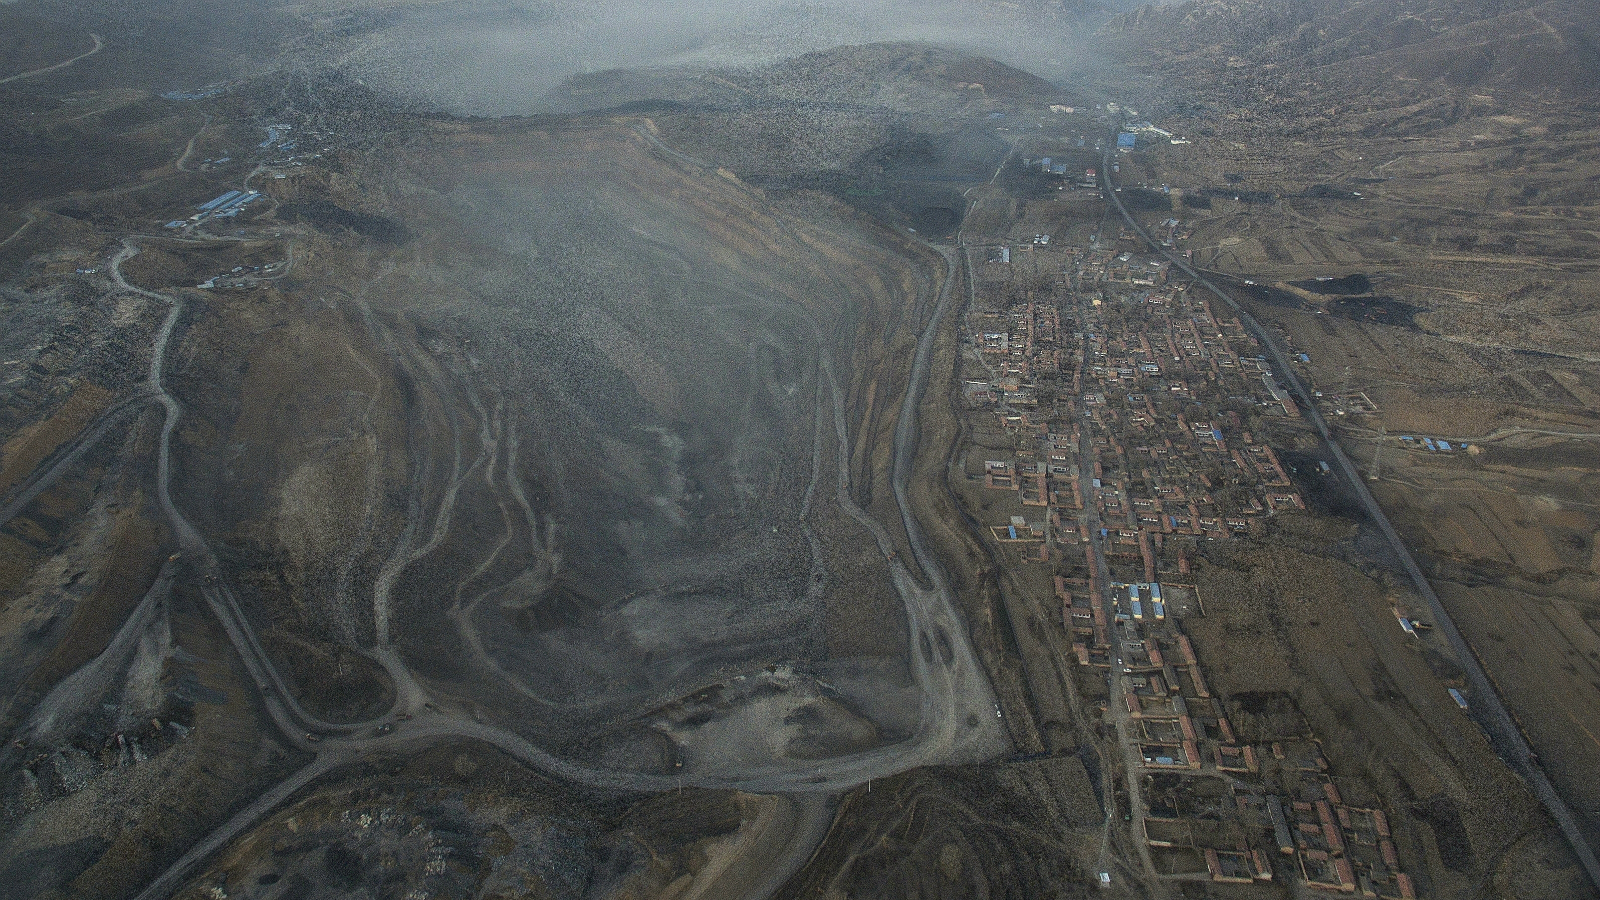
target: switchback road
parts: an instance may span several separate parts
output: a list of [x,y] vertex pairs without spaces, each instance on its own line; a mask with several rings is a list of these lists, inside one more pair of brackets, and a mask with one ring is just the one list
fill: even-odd
[[[147,390],[165,409],[157,463],[158,500],[183,550],[183,565],[203,577],[202,592],[258,690],[269,715],[291,745],[316,754],[315,760],[242,810],[192,848],[140,894],[141,900],[166,896],[211,855],[315,780],[370,755],[452,740],[480,740],[541,771],[570,782],[620,791],[659,792],[677,786],[676,777],[591,767],[554,756],[510,731],[431,707],[415,710],[423,695],[398,655],[385,643],[374,656],[395,678],[399,695],[395,708],[374,720],[349,724],[328,723],[301,708],[265,651],[206,540],[177,507],[171,495],[172,436],[183,409],[162,383],[167,347],[184,308],[182,299],[134,286],[124,278],[121,265],[140,251],[127,239],[109,268],[120,289],[162,302],[171,308],[153,342]],[[921,765],[984,760],[1005,752],[1006,741],[989,681],[974,652],[940,564],[926,546],[906,489],[918,443],[920,402],[928,381],[934,345],[946,316],[957,272],[953,250],[938,247],[946,268],[911,360],[907,391],[897,418],[891,463],[892,490],[917,566],[930,585],[919,583],[902,560],[888,559],[889,572],[906,607],[912,672],[922,692],[919,726],[908,740],[866,751],[802,763],[775,760],[728,773],[699,773],[689,782],[703,787],[790,794],[807,812],[806,841],[821,837],[815,814],[819,798]],[[880,544],[888,544],[884,530],[849,499],[847,434],[841,429],[841,470],[837,497],[848,513],[867,522]],[[835,426],[843,426],[842,397],[827,360],[823,362]],[[693,164],[652,139],[652,143],[681,164]]]

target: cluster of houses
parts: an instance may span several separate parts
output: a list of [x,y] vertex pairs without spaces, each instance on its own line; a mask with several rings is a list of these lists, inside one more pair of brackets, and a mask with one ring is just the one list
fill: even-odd
[[1242,322],[1182,283],[1169,283],[1167,267],[1128,253],[1035,241],[1018,247],[1034,270],[1054,273],[1054,280],[1012,278],[1012,254],[991,253],[976,303],[966,318],[971,350],[964,389],[970,440],[964,460],[969,489],[1005,564],[1036,574],[1018,582],[1051,584],[1075,662],[1110,686],[1103,707],[1139,782],[1145,806],[1136,825],[1162,878],[1223,884],[1295,883],[1313,891],[1381,898],[1413,898],[1416,886],[1400,866],[1385,812],[1375,803],[1346,803],[1343,793],[1371,796],[1358,779],[1342,783],[1332,772],[1310,727],[1296,710],[1272,731],[1236,732],[1226,703],[1214,694],[1182,621],[1202,611],[1198,588],[1183,582],[1198,544],[1259,531],[1269,516],[1307,508],[1265,429],[1300,427],[1300,411]]

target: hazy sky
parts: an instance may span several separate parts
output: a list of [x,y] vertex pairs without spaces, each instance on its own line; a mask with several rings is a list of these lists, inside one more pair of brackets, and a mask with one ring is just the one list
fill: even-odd
[[1033,17],[972,0],[854,0],[697,0],[680,3],[608,0],[576,4],[557,4],[523,0],[467,0],[420,8],[350,53],[346,64],[368,83],[467,113],[512,114],[537,110],[539,97],[569,74],[623,67],[663,65],[746,66],[831,46],[893,40],[916,40],[980,51],[1017,64],[1047,78],[1060,73],[1072,58],[1064,29],[1045,27]]

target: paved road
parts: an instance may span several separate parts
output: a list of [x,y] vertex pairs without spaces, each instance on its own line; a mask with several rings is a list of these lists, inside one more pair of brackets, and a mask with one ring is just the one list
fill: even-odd
[[[923,691],[922,720],[914,737],[901,744],[819,762],[802,769],[779,763],[722,777],[705,775],[694,782],[703,786],[812,795],[831,793],[914,766],[998,752],[1005,740],[993,717],[994,699],[986,677],[976,660],[940,565],[926,547],[906,494],[918,433],[918,402],[925,389],[934,341],[946,312],[956,268],[951,250],[937,247],[947,261],[947,276],[912,361],[911,380],[895,431],[891,481],[913,557],[932,586],[920,585],[900,561],[891,562],[891,573],[904,600],[911,634],[912,668]],[[551,755],[510,731],[431,709],[383,736],[375,725],[393,721],[394,712],[369,722],[344,725],[324,722],[300,708],[262,648],[203,538],[172,502],[169,489],[171,436],[182,410],[161,384],[166,348],[183,308],[181,300],[132,286],[122,276],[120,265],[139,251],[127,241],[110,268],[119,287],[172,305],[153,346],[149,385],[166,411],[158,463],[158,495],[187,558],[206,577],[203,592],[260,691],[270,715],[291,743],[317,753],[314,761],[245,808],[196,846],[140,895],[141,900],[163,896],[177,887],[193,868],[313,780],[372,754],[399,751],[448,740],[479,740],[558,778],[609,789],[652,791],[671,789],[676,778],[590,768]],[[397,707],[413,708],[423,694],[395,653],[378,654],[403,689]],[[1262,337],[1298,394],[1306,394],[1278,350],[1242,309],[1241,316]],[[1365,489],[1317,416],[1316,421],[1346,473],[1363,495]],[[650,142],[684,164],[705,165],[681,155],[647,133]],[[1176,259],[1178,266],[1232,305],[1234,301]],[[847,481],[840,481],[841,501],[852,514],[866,515],[849,501]],[[842,426],[842,405],[834,382],[834,416]],[[1380,510],[1373,517],[1398,544]],[[1136,792],[1136,768],[1130,768],[1130,793]],[[1449,617],[1434,612],[1442,631]],[[1108,186],[1122,214],[1138,229]],[[873,531],[882,543],[887,539],[879,526]],[[1412,562],[1414,577],[1426,584]],[[314,742],[307,731],[324,737]]]
[[149,884],[136,896],[135,900],[165,900],[183,885],[184,880],[195,868],[294,794],[315,780],[347,761],[328,755],[320,755],[315,760],[274,786],[190,848],[183,856]]
[[[994,692],[973,648],[940,563],[927,546],[906,491],[919,435],[920,400],[926,389],[933,348],[948,311],[956,274],[954,250],[935,247],[946,260],[946,274],[913,356],[908,387],[896,426],[891,465],[892,488],[913,556],[930,584],[921,584],[899,558],[888,560],[889,572],[904,605],[907,620],[911,671],[922,695],[918,729],[905,741],[860,753],[811,762],[797,769],[793,763],[776,761],[746,768],[725,778],[699,775],[696,784],[762,792],[813,793],[837,792],[918,766],[982,760],[1004,754],[1009,748]],[[894,546],[883,526],[860,509],[849,495],[849,449],[842,394],[826,356],[821,367],[831,395],[835,429],[839,441],[836,503],[872,534],[884,556],[891,556]]]
[[[703,777],[696,783],[767,792],[809,792],[842,790],[916,766],[993,758],[1009,750],[995,695],[970,640],[941,564],[928,548],[907,493],[920,433],[920,402],[925,393],[934,347],[947,315],[958,272],[956,248],[919,241],[945,259],[945,274],[912,358],[906,393],[896,423],[891,458],[891,486],[914,561],[929,585],[922,585],[899,558],[889,559],[890,573],[906,612],[912,673],[922,696],[918,729],[908,740],[875,750],[810,763],[802,769],[776,762],[741,771],[725,780]],[[857,506],[849,495],[849,448],[842,394],[826,353],[821,368],[831,396],[835,431],[840,442],[836,499],[845,512],[869,531],[887,558],[894,547],[883,527]],[[633,129],[674,162],[706,171],[712,166],[674,150],[642,125]]]
[[[256,686],[271,719],[291,745],[317,753],[314,761],[258,798],[193,847],[140,893],[141,900],[165,897],[212,854],[313,780],[374,753],[410,745],[465,738],[484,741],[536,768],[571,781],[610,788],[660,791],[673,786],[673,779],[588,770],[539,750],[521,737],[497,728],[434,712],[385,736],[376,727],[382,722],[393,724],[393,712],[367,723],[330,724],[304,710],[288,690],[279,672],[266,654],[204,538],[175,505],[170,494],[171,464],[171,435],[181,415],[181,405],[165,390],[163,378],[166,350],[183,308],[181,300],[134,286],[125,279],[120,267],[140,251],[127,239],[109,268],[118,287],[172,306],[153,344],[147,385],[167,411],[159,446],[157,486],[160,503],[181,545],[185,567],[198,572],[203,579],[202,592]],[[415,699],[407,688],[414,685],[408,674],[397,682],[397,696],[402,703]],[[380,663],[400,666],[397,656],[381,653]]]
[[[973,647],[942,566],[928,547],[907,493],[920,435],[920,405],[926,390],[933,349],[948,313],[958,270],[955,250],[939,247],[947,267],[937,300],[919,340],[912,362],[908,385],[895,429],[891,478],[893,491],[913,557],[931,586],[928,590],[913,584],[916,601],[906,603],[913,655],[928,656],[927,642],[931,642],[943,664],[934,684],[924,683],[924,691],[933,686],[941,696],[942,729],[955,743],[947,748],[953,751],[966,744],[978,752],[1003,753],[1009,749],[1002,724],[990,711],[999,709],[997,699]],[[979,716],[980,725],[971,724],[973,715]],[[962,731],[979,733],[961,736]]]
[[937,247],[946,264],[946,272],[936,304],[921,335],[912,361],[907,390],[903,400],[894,435],[891,483],[912,554],[923,574],[946,599],[949,593],[942,567],[927,549],[920,525],[912,511],[906,492],[920,437],[919,421],[921,401],[925,392],[933,346],[948,310],[949,300],[957,275],[956,257],[953,250]]
[[118,288],[168,304],[171,308],[153,342],[147,386],[166,412],[160,437],[157,464],[157,490],[159,502],[179,542],[186,565],[202,577],[202,594],[219,620],[257,686],[276,724],[296,745],[306,745],[305,732],[350,732],[371,724],[337,725],[324,721],[304,710],[297,702],[260,643],[224,577],[220,565],[203,536],[179,510],[171,497],[171,436],[182,414],[180,404],[165,390],[163,377],[167,346],[184,307],[181,299],[142,289],[126,281],[121,266],[140,251],[131,241],[124,240],[122,250],[111,260],[110,272]]
[[1177,268],[1226,303],[1266,349],[1278,377],[1286,381],[1336,463],[1337,470],[1391,546],[1434,618],[1437,631],[1445,636],[1468,681],[1472,716],[1485,732],[1496,751],[1525,782],[1559,826],[1595,887],[1600,888],[1600,863],[1569,808],[1541,768],[1534,762],[1531,749],[1492,685],[1477,658],[1414,559],[1319,412],[1312,395],[1289,364],[1286,353],[1268,332],[1230,295],[1190,266],[1183,258],[1154,242],[1125,208],[1111,181],[1112,149],[1105,150],[1102,169],[1106,194],[1136,234]]

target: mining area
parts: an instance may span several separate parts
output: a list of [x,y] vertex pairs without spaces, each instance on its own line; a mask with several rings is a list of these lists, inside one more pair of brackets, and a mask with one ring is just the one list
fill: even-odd
[[[1596,600],[1600,397],[1592,303],[1594,121],[1579,84],[1496,63],[1424,88],[1371,73],[1432,71],[1421,49],[1482,36],[1503,12],[1430,12],[1428,34],[1344,16],[1332,0],[1275,19],[1269,0],[1137,8],[1047,3],[719,4],[661,14],[618,0],[573,7],[515,2],[107,3],[0,3],[0,301],[0,896],[44,900],[422,898],[1030,898],[1587,897],[1600,885],[1600,600]],[[1313,27],[1382,31],[1366,43],[1307,49]],[[1568,42],[1587,32],[1549,9],[1528,15]],[[1502,28],[1522,53],[1545,32]]]

